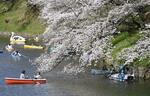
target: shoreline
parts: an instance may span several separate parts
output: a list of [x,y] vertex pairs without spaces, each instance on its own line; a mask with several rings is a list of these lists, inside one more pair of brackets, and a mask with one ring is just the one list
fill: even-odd
[[[42,34],[34,34],[24,33],[14,32],[15,34],[15,36],[21,36],[25,38],[26,39],[26,43],[29,44],[35,44],[45,46],[44,44],[44,40],[42,36]],[[9,41],[9,40],[11,36],[11,32],[1,32],[0,30],[0,35],[1,41]],[[36,37],[38,37],[38,41],[36,41]]]
[[[25,38],[29,39],[37,37],[38,37],[42,34],[35,34],[23,33],[15,32],[14,31],[15,35],[23,36]],[[11,36],[11,32],[4,32],[0,31],[0,36],[10,37]]]

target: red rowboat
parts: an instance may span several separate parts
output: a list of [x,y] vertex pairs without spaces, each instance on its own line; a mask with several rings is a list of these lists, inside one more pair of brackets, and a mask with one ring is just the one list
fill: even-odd
[[26,79],[14,78],[10,78],[6,77],[5,79],[5,83],[8,84],[42,84],[46,83],[46,79]]

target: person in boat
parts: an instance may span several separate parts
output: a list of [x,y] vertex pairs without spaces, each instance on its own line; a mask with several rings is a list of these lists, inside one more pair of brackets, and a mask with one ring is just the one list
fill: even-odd
[[34,74],[34,78],[37,79],[41,79],[42,77],[41,78],[41,73],[39,71],[35,76]]
[[39,42],[39,37],[37,35],[34,39],[35,42]]
[[122,70],[119,72],[118,79],[119,77],[119,81],[124,81],[125,79],[125,75],[124,70]]
[[14,56],[18,56],[21,57],[22,55],[17,51],[16,51],[12,52],[13,57]]
[[9,49],[13,49],[12,45],[10,44],[9,43],[6,47]]
[[26,71],[24,70],[23,70],[20,75],[20,79],[26,79],[28,77],[26,76],[25,75]]

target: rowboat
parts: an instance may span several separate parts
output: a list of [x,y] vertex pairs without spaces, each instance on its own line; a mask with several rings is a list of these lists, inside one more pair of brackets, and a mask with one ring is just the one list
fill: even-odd
[[14,36],[14,35],[13,31],[12,34],[10,38],[10,44],[25,44],[25,40],[26,41],[24,37],[20,36]]
[[42,84],[46,83],[46,79],[26,79],[14,78],[10,78],[6,77],[5,79],[5,83],[9,85],[12,84]]
[[10,44],[25,44],[25,41],[23,40],[10,40]]
[[27,49],[43,49],[43,47],[41,46],[29,45],[24,45],[24,48]]
[[112,80],[121,81],[132,80],[134,78],[134,74],[124,74],[124,76],[120,76],[122,75],[118,73],[114,74],[113,74],[108,78]]

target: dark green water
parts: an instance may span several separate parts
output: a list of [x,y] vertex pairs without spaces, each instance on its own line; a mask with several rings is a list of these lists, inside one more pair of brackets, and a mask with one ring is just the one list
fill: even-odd
[[[4,51],[4,53],[0,55],[0,96],[150,96],[150,90],[149,92],[150,86],[150,81],[143,82],[136,82],[128,84],[129,83],[121,82],[117,82],[109,80],[106,78],[98,76],[87,75],[79,76],[68,76],[61,74],[57,74],[54,72],[47,73],[43,74],[43,77],[47,78],[48,82],[47,84],[37,85],[6,85],[4,82],[4,78],[7,77],[19,77],[20,72],[24,69],[26,70],[28,75],[32,77],[35,72],[36,68],[36,67],[31,64],[27,58],[22,58],[20,62],[15,62],[7,51]],[[25,55],[32,60],[39,56],[42,52],[43,51],[33,50],[25,50],[21,48],[18,48],[19,52]],[[5,45],[9,44],[8,43],[7,39],[0,39],[0,49],[4,49]]]

